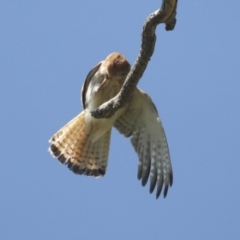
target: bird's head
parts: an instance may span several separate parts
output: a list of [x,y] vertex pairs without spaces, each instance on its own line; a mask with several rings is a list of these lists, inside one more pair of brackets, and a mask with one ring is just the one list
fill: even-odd
[[107,56],[101,67],[101,69],[103,69],[108,76],[109,79],[119,81],[122,85],[130,70],[130,65],[126,58],[120,53],[118,52],[114,52]]

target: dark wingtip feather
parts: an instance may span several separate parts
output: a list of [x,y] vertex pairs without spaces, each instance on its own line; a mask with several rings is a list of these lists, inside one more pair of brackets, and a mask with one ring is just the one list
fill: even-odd
[[150,187],[150,194],[154,191],[157,181],[157,177],[155,174],[155,176],[151,178]]
[[150,185],[150,189],[149,190],[150,194],[152,194],[155,188],[156,184],[156,181],[155,183],[151,183]]
[[167,196],[168,190],[168,185],[165,185],[164,192],[163,194],[164,198]]
[[173,175],[172,170],[169,174],[170,184],[171,187],[173,183]]
[[156,194],[156,199],[158,199],[161,193],[162,189],[162,184],[158,186]]
[[142,186],[145,186],[147,184],[150,172],[150,166],[151,162],[149,159],[147,168],[143,170],[142,177]]
[[147,184],[148,180],[148,176],[144,176],[143,178],[142,176],[142,186],[145,186]]
[[163,176],[161,173],[159,177],[161,178],[157,179],[157,187],[156,198],[159,198],[160,195],[162,190],[163,184]]
[[139,165],[138,170],[137,176],[138,180],[141,180],[142,176],[142,169],[141,165]]

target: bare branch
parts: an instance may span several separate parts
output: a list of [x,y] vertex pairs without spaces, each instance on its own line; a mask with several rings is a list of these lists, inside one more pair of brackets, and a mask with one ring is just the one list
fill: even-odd
[[136,61],[130,71],[122,88],[118,94],[107,102],[103,104],[97,109],[91,113],[93,117],[98,118],[109,118],[114,115],[116,111],[125,106],[125,105],[131,98],[134,90],[143,74],[152,55],[153,54],[156,40],[156,36],[155,33],[157,25],[161,23],[165,23],[165,30],[173,30],[175,26],[176,22],[176,18],[177,0],[162,0],[162,4],[161,8],[156,11],[148,16],[145,22],[143,27],[142,38],[142,43],[139,55]]

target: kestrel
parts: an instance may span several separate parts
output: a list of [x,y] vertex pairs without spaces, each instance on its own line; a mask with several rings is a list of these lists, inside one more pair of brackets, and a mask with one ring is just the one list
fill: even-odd
[[150,193],[152,193],[156,186],[156,198],[158,198],[164,184],[164,198],[167,195],[168,187],[172,185],[173,177],[169,151],[167,142],[164,130],[156,108],[148,94],[136,87],[131,100],[125,107],[119,110],[110,118],[97,119],[91,116],[91,112],[107,101],[115,96],[120,90],[130,69],[130,65],[124,56],[120,53],[114,52],[94,67],[89,73],[82,88],[82,99],[83,111],[58,131],[50,140],[50,146],[49,150],[62,164],[66,164],[74,173],[97,177],[105,175],[108,162],[110,139],[112,127],[114,127],[122,134],[126,137],[131,137],[131,142],[139,158],[137,179],[142,180],[142,186],[145,186],[149,178],[150,180]]

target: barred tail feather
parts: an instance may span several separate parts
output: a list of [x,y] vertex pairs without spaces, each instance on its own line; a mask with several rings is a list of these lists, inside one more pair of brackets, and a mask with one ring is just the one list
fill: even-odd
[[93,142],[86,131],[85,114],[84,111],[77,116],[68,123],[55,134],[53,136],[50,140],[50,146],[49,150],[55,158],[56,157],[62,164],[66,164],[70,170],[77,174],[83,174],[89,176],[102,176],[105,174],[107,166],[109,149],[110,141],[111,129],[109,130],[99,138]]

